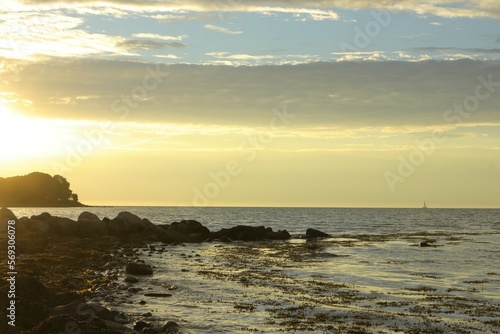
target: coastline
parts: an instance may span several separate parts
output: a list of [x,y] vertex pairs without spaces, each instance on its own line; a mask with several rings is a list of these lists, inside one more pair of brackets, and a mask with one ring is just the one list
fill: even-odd
[[[298,239],[265,227],[229,227],[213,233],[196,221],[185,221],[153,226],[148,220],[129,213],[123,213],[112,219],[98,219],[87,212],[76,221],[54,217],[49,214],[17,219],[17,289],[17,325],[13,334],[25,331],[32,333],[65,332],[68,325],[94,333],[135,333],[134,327],[150,333],[270,332],[291,331],[302,333],[317,332],[336,332],[367,333],[384,330],[397,333],[462,331],[499,330],[500,305],[485,303],[478,298],[488,286],[498,281],[499,273],[491,269],[486,279],[474,280],[452,289],[439,287],[445,279],[437,274],[410,272],[410,276],[416,280],[413,285],[399,288],[395,285],[388,289],[370,288],[341,276],[340,267],[350,258],[351,250],[369,246],[375,249],[406,240],[404,246],[430,256],[446,247],[467,242],[474,234],[457,236],[446,233],[420,232],[378,235],[350,235],[318,238]],[[336,266],[340,270],[331,277],[319,272],[308,277],[301,277],[303,269],[327,266]],[[230,317],[242,322],[231,329],[223,329],[218,323]],[[5,259],[6,237],[0,239],[0,256]],[[4,279],[0,288],[3,308],[7,284]],[[141,274],[128,268],[135,262],[145,271]],[[74,228],[76,223],[89,229],[84,232]],[[375,259],[365,258],[367,269]],[[6,273],[4,260],[0,269]]]

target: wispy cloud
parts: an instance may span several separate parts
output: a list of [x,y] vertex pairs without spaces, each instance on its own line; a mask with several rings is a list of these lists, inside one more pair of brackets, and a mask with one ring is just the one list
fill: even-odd
[[121,41],[117,43],[117,47],[121,49],[128,50],[149,50],[162,49],[166,47],[171,47],[178,48],[185,47],[185,44],[177,42],[157,42],[159,41],[132,39],[134,40],[127,40]]
[[132,36],[136,38],[156,39],[167,41],[181,41],[188,37],[187,35],[174,36],[162,35],[150,33],[136,33],[132,35]]
[[210,24],[207,24],[203,26],[207,29],[212,30],[223,33],[227,34],[236,35],[244,33],[242,31],[238,31],[230,30],[224,27],[219,26]]
[[[98,3],[92,1],[84,2],[76,0],[65,0],[64,5],[80,8],[85,7],[93,8],[102,7],[127,8],[125,10],[143,12],[148,11],[152,12],[160,10],[165,11],[210,12],[261,12],[266,13],[279,12],[300,15],[315,20],[337,20],[340,16],[332,9],[337,8],[358,10],[359,9],[386,9],[394,11],[403,11],[412,12],[422,15],[432,15],[449,18],[460,17],[487,17],[500,18],[500,5],[499,1],[483,0],[456,1],[444,0],[430,0],[425,2],[413,0],[406,1],[394,0],[353,0],[349,1],[341,0],[261,0],[235,1],[217,1],[191,0],[179,2],[162,2],[154,0],[139,1],[135,0],[109,0]],[[61,4],[58,0],[23,0],[24,4],[34,5]],[[174,15],[169,19],[175,19]]]

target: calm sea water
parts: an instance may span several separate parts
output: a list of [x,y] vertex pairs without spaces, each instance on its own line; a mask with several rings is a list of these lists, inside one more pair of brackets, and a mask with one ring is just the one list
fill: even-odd
[[114,218],[119,212],[128,211],[158,224],[189,219],[196,219],[213,231],[241,224],[258,226],[263,225],[276,229],[286,229],[293,234],[304,233],[308,227],[316,228],[333,235],[346,234],[377,234],[418,232],[422,231],[458,233],[463,232],[494,233],[500,231],[500,209],[402,209],[360,208],[257,208],[245,207],[241,208],[231,207],[91,207],[87,208],[12,208],[13,212],[20,217],[48,212],[53,215],[76,219],[82,211],[88,211],[93,212],[101,218]]
[[[334,237],[320,242],[321,253],[311,261],[291,262],[289,253],[306,244],[304,240],[296,239],[289,242],[284,253],[279,243],[269,245],[241,243],[226,244],[206,243],[199,245],[167,246],[167,253],[155,253],[142,249],[139,256],[155,266],[155,276],[141,280],[138,287],[164,293],[165,287],[176,285],[170,299],[149,299],[146,307],[138,304],[145,296],[119,293],[120,303],[110,303],[109,307],[117,307],[133,315],[150,310],[154,315],[151,321],[169,319],[178,321],[187,333],[224,333],[293,331],[298,332],[329,332],[335,327],[340,333],[347,332],[349,324],[366,324],[369,333],[408,333],[419,328],[435,333],[464,331],[462,333],[499,332],[500,300],[500,209],[427,209],[286,208],[146,207],[95,207],[88,208],[12,208],[18,217],[48,212],[54,215],[76,219],[81,212],[90,211],[101,217],[114,218],[120,211],[128,211],[157,223],[168,223],[185,219],[196,219],[213,231],[241,224],[271,227],[275,230],[286,229],[293,235],[302,234],[310,227],[329,233]],[[430,240],[434,247],[424,248],[417,246],[422,240]],[[286,326],[287,315],[300,324],[291,328]],[[252,312],[236,307],[242,303],[253,306]],[[314,319],[323,319],[321,324],[314,324]],[[284,293],[284,286],[295,294]],[[333,288],[321,290],[325,285]],[[328,322],[334,327],[325,327]]]

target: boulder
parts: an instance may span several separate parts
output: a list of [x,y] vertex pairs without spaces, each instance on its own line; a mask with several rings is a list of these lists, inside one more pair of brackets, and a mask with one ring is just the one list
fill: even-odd
[[180,233],[174,231],[168,230],[162,234],[160,238],[161,241],[168,244],[186,242],[186,236]]
[[308,228],[306,231],[306,238],[327,238],[332,236],[328,234],[318,230],[312,228]]
[[17,218],[13,212],[10,209],[3,207],[0,209],[0,231],[5,231],[7,230],[8,222],[11,220],[15,220],[17,224]]
[[130,275],[152,275],[153,271],[151,266],[147,264],[139,262],[128,262],[126,266],[126,273]]
[[168,231],[172,231],[187,236],[194,234],[199,235],[206,239],[210,236],[210,230],[199,222],[195,220],[184,220],[180,222],[174,222],[169,225],[166,229]]
[[268,232],[266,235],[266,239],[275,240],[287,240],[291,238],[291,236],[288,231],[284,230],[279,230],[281,231],[273,232]]
[[180,327],[175,321],[171,321],[171,320],[165,323],[162,328],[163,333],[178,333],[180,329]]
[[107,224],[99,219],[95,214],[88,212],[82,212],[78,218],[77,222],[78,224],[78,235],[82,237],[95,237],[104,236],[108,235],[108,229]]
[[56,234],[56,235],[75,236],[78,231],[78,223],[74,220],[67,218],[55,217],[51,217],[46,220],[49,226],[49,233]]
[[38,215],[33,215],[29,218],[34,219],[41,221],[45,221],[51,218],[52,217],[50,213],[44,212]]
[[110,220],[107,224],[110,235],[128,235],[132,234],[141,233],[144,229],[146,225],[141,218],[129,212],[120,212],[114,219]]
[[30,219],[26,217],[22,217],[19,222],[23,227],[22,229],[24,229],[31,232],[43,234],[48,234],[50,230],[50,226],[48,222],[46,221],[42,221],[34,219]]
[[232,240],[253,241],[266,239],[266,235],[271,232],[273,232],[271,228],[266,228],[263,226],[254,227],[252,226],[239,225],[228,229],[223,229],[217,232],[212,233],[211,237],[215,239],[224,239],[228,238]]

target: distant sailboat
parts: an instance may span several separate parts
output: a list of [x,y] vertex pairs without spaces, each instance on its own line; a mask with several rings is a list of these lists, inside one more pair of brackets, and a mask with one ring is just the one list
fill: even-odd
[[424,200],[424,204],[422,208],[424,209],[428,209],[427,205],[426,207],[426,203]]

